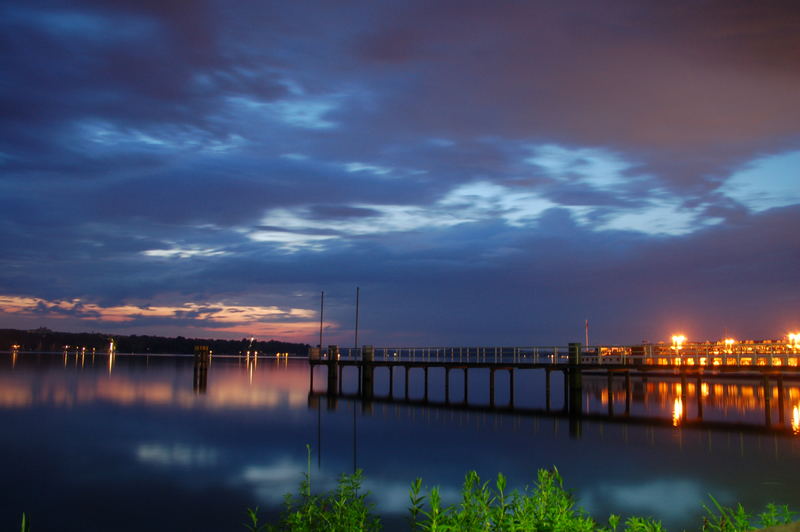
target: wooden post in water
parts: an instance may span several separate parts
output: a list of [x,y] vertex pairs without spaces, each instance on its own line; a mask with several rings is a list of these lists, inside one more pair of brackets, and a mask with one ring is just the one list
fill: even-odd
[[779,374],[777,379],[778,391],[778,404],[779,421],[782,425],[784,422],[784,394],[783,375]]
[[546,407],[545,405],[546,411],[550,411],[551,407],[551,371],[549,368],[545,368],[545,377]]
[[681,370],[681,415],[683,420],[687,420],[688,406],[688,395],[686,377],[684,370]]
[[469,396],[468,392],[469,388],[469,377],[467,374],[469,371],[465,365],[464,367],[464,404],[468,404],[467,403]]
[[702,384],[702,380],[699,376],[696,381],[697,406],[698,412],[698,417],[701,421],[703,418],[703,401]]
[[608,408],[608,415],[613,417],[614,413],[614,407],[613,384],[613,374],[611,370],[607,370],[607,386]]
[[361,392],[362,396],[369,399],[373,397],[374,393],[374,346],[370,345],[366,345],[362,347],[361,372]]
[[568,358],[570,367],[567,371],[568,375],[568,381],[565,385],[569,392],[568,403],[568,409],[570,420],[570,436],[576,439],[580,439],[582,430],[580,418],[582,413],[582,376],[580,367],[581,361],[581,343],[570,343],[568,346]]
[[309,349],[309,355],[308,353],[309,358],[312,362],[321,360],[321,349],[318,347],[313,347]]
[[450,368],[446,366],[445,371],[445,403],[449,403],[450,399],[449,389],[449,385],[450,377],[449,378]]
[[509,402],[511,407],[513,408],[514,404],[514,395],[515,397],[514,390],[514,378],[515,372],[513,368],[509,369],[509,379],[510,390],[509,394],[510,399]]
[[631,386],[631,377],[629,372],[626,372],[625,378],[626,394],[626,399],[625,414],[630,416],[631,402],[632,397]]
[[327,394],[331,395],[335,394],[338,388],[338,366],[339,350],[338,345],[328,345],[327,373],[328,383],[327,388]]
[[490,406],[493,407],[495,402],[495,395],[494,391],[495,387],[495,369],[491,367],[490,372],[490,377],[489,396]]
[[405,372],[404,393],[404,398],[407,400],[409,397],[409,375],[410,369],[408,365],[405,365]]
[[209,347],[199,345],[194,347],[194,364],[193,387],[194,392],[200,394],[205,394],[207,390],[207,384],[208,370],[211,360],[211,353]]
[[428,366],[426,366],[422,369],[424,369],[424,401],[427,402],[428,400]]
[[771,426],[771,388],[768,375],[764,375],[763,380],[764,399],[765,411],[765,422],[768,428]]
[[393,399],[393,383],[394,379],[393,378],[393,374],[394,366],[389,365],[389,397]]

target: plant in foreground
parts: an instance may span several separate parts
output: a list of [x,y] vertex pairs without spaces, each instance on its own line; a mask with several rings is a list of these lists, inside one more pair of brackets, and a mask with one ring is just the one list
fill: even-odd
[[[496,531],[617,532],[621,527],[623,532],[666,532],[661,522],[648,517],[631,516],[620,527],[621,517],[612,514],[605,525],[598,523],[575,504],[573,495],[563,487],[563,481],[557,469],[539,470],[534,487],[508,491],[506,477],[500,473],[495,482],[482,481],[474,470],[466,475],[462,489],[460,502],[449,506],[442,503],[441,492],[437,486],[424,491],[421,477],[412,482],[409,493],[410,530],[428,532],[492,532]],[[278,531],[380,531],[380,521],[371,514],[374,505],[366,503],[367,494],[360,491],[362,476],[361,470],[352,475],[342,475],[335,490],[319,495],[311,494],[310,459],[298,495],[286,494],[284,515],[279,525],[259,525],[257,511],[248,509],[249,523],[244,526],[251,532]],[[793,514],[787,507],[770,504],[755,520],[740,504],[735,508],[722,507],[712,496],[713,510],[704,505],[708,515],[702,525],[702,531],[737,532],[755,529],[754,520],[762,527],[791,522]]]
[[244,523],[243,526],[250,532],[263,532],[268,531],[272,529],[271,525],[267,524],[259,524],[259,520],[258,515],[259,508],[257,506],[255,509],[247,508],[247,513],[249,521],[248,523]]
[[[503,475],[499,474],[493,486],[488,482],[482,482],[477,473],[472,471],[467,474],[462,489],[462,500],[458,505],[442,507],[438,488],[432,488],[429,495],[421,494],[421,478],[412,483],[410,495],[412,529],[424,531],[529,531],[534,530],[587,532],[596,530],[615,531],[621,518],[615,515],[610,516],[607,527],[600,526],[593,519],[580,509],[575,508],[574,497],[563,488],[563,482],[557,470],[539,470],[536,484],[533,488],[527,487],[521,492],[517,490],[507,491],[507,481]],[[660,523],[645,519],[627,523],[626,530],[647,531],[661,531]],[[425,507],[426,497],[429,503]]]
[[736,532],[754,530],[761,528],[791,523],[795,514],[789,510],[788,505],[778,506],[772,503],[767,504],[766,509],[755,517],[746,511],[742,505],[738,504],[734,507],[726,507],[721,505],[713,496],[709,494],[714,508],[703,505],[707,515],[704,519],[702,531]]
[[284,500],[285,510],[279,525],[259,524],[258,509],[247,509],[249,522],[244,525],[251,532],[280,531],[300,532],[325,531],[377,531],[381,529],[380,520],[371,513],[374,505],[365,501],[370,493],[361,491],[362,471],[358,469],[353,475],[341,475],[338,480],[336,489],[320,495],[314,495],[311,491],[311,449],[307,444],[307,467],[297,495],[286,494]]

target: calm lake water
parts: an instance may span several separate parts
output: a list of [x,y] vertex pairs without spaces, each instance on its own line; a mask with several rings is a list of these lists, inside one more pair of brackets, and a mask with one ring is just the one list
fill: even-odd
[[[306,443],[312,446],[311,469],[313,489],[332,486],[337,476],[361,467],[388,530],[403,530],[410,484],[419,475],[427,486],[440,485],[447,500],[455,501],[465,472],[474,468],[486,480],[503,471],[516,488],[534,482],[537,468],[557,466],[581,506],[603,521],[609,513],[651,515],[663,520],[670,529],[696,528],[709,492],[728,505],[736,500],[755,510],[770,501],[800,506],[800,436],[793,434],[792,411],[800,405],[800,383],[787,380],[780,391],[774,380],[766,394],[759,380],[710,379],[682,383],[678,377],[633,378],[627,392],[624,378],[615,378],[610,393],[606,376],[583,376],[583,418],[562,416],[563,380],[559,371],[552,374],[551,412],[546,412],[544,371],[524,370],[515,374],[515,412],[488,410],[488,370],[469,370],[469,407],[444,404],[444,370],[429,371],[429,405],[420,404],[424,396],[422,371],[412,370],[406,402],[403,370],[394,370],[393,400],[382,399],[366,404],[350,397],[357,389],[355,369],[344,369],[342,398],[325,398],[325,368],[316,369],[311,391],[308,361],[262,358],[253,366],[241,358],[214,357],[205,379],[196,374],[192,357],[108,355],[46,355],[1,353],[0,364],[0,530],[15,530],[23,510],[32,517],[33,531],[87,531],[182,530],[221,532],[243,530],[244,509],[258,506],[271,517],[279,512],[284,493],[295,490],[307,466]],[[510,402],[507,372],[497,372],[496,406],[504,407]],[[450,400],[463,399],[463,372],[451,371]],[[389,394],[388,370],[375,370],[376,396]],[[702,400],[702,423],[698,423],[698,395]],[[683,406],[675,420],[677,398]]]

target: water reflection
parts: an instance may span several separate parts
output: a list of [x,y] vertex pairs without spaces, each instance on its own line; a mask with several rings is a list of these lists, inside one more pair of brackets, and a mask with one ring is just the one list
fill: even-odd
[[200,360],[196,358],[194,363],[193,378],[193,391],[197,394],[206,394],[207,388],[209,363],[204,363]]
[[679,426],[680,422],[684,415],[683,404],[682,400],[679,398],[675,398],[674,401],[672,419],[672,425],[676,427]]
[[[321,394],[328,409],[336,409],[338,398],[360,398],[358,374],[347,370],[337,380],[335,394],[318,391],[305,363],[281,357],[271,358],[249,356],[215,359],[213,369],[210,360],[195,357],[191,372],[191,389],[174,376],[181,368],[175,366],[175,358],[120,355],[113,353],[96,356],[76,351],[72,353],[64,351],[62,364],[65,373],[37,372],[36,365],[49,365],[47,355],[26,356],[14,351],[10,353],[10,366],[16,372],[0,372],[0,408],[17,408],[37,405],[72,406],[102,401],[125,405],[139,404],[212,409],[272,408],[283,404],[296,409],[310,407],[316,410]],[[461,402],[443,401],[448,408],[503,412],[547,411],[557,413],[570,403],[577,403],[579,418],[621,422],[656,421],[660,418],[674,426],[719,426],[727,424],[748,429],[760,426],[770,431],[800,434],[800,387],[797,382],[735,379],[712,376],[699,378],[583,376],[579,398],[572,398],[564,391],[564,401],[559,405],[558,379],[551,385],[548,378],[546,392],[534,374],[525,381],[521,375],[515,392],[513,379],[497,379],[496,393],[509,397],[504,401],[482,398],[480,382],[467,388],[468,381],[480,381],[481,374],[473,369],[468,380],[451,377],[448,387]],[[372,402],[389,400],[421,405],[435,403],[442,386],[435,386],[437,374],[432,370],[424,373],[425,390],[421,391],[423,372],[387,372],[388,382],[377,373],[372,400],[362,402],[362,411],[369,412]],[[120,363],[125,371],[115,371]]]
[[[465,372],[446,367],[430,367],[422,368],[377,366],[362,376],[360,368],[337,366],[326,379],[317,377],[316,382],[328,384],[314,387],[314,372],[325,378],[326,364],[317,366],[312,373],[311,395],[324,395],[329,408],[336,408],[337,398],[360,400],[363,411],[368,411],[373,403],[393,403],[460,410],[554,416],[569,415],[571,434],[579,439],[582,419],[605,420],[605,422],[661,425],[665,423],[677,427],[712,428],[716,430],[744,430],[792,434],[791,418],[786,415],[800,398],[800,376],[793,373],[775,375],[710,373],[706,375],[659,374],[628,372],[587,373],[582,376],[569,372],[538,370],[520,370],[502,379],[497,379],[494,370],[477,368]],[[341,374],[350,371],[350,384],[344,385]]]
[[[121,499],[138,505],[129,530],[140,530],[164,515],[190,515],[191,522],[170,523],[171,528],[212,532],[236,525],[245,506],[278,509],[284,493],[295,488],[306,469],[305,443],[313,444],[315,489],[334,485],[336,475],[362,466],[382,512],[395,512],[402,531],[408,484],[419,474],[455,502],[465,471],[476,468],[486,479],[500,471],[508,473],[511,488],[532,482],[537,468],[557,465],[583,506],[594,512],[650,512],[677,528],[697,524],[692,514],[710,491],[727,504],[739,500],[749,505],[800,500],[794,476],[800,462],[800,410],[800,386],[794,381],[764,383],[745,379],[585,375],[577,398],[566,393],[559,373],[546,383],[542,371],[521,372],[513,382],[507,372],[496,374],[494,402],[487,394],[492,379],[487,371],[452,372],[446,384],[444,371],[374,371],[374,395],[364,400],[355,368],[345,368],[335,381],[336,394],[326,394],[325,367],[316,368],[313,381],[306,361],[255,357],[215,357],[206,364],[196,358],[92,354],[69,351],[66,365],[60,355],[0,354],[0,424],[16,428],[0,440],[0,485],[9,509],[33,508],[42,528],[67,531],[104,528],[85,524],[97,507],[86,509],[84,495],[91,492],[99,505],[118,511]],[[46,483],[29,475],[31,470],[46,471]],[[579,414],[563,410],[569,401],[577,401]],[[767,424],[764,412],[767,407],[777,423]]]
[[[256,371],[257,359],[253,357],[246,361],[235,358],[215,358],[214,367],[179,358],[123,355],[118,354],[91,356],[72,353],[62,355],[63,373],[46,371],[54,359],[48,355],[21,355],[12,353],[10,359],[14,373],[0,372],[0,408],[26,408],[41,406],[71,407],[101,402],[130,406],[136,405],[169,406],[181,408],[240,409],[260,409],[287,405],[294,409],[306,408],[308,372],[304,365],[289,364],[286,359],[276,360],[262,371]],[[191,375],[186,381],[176,378],[176,373],[183,373],[186,361]],[[280,368],[280,373],[269,370]],[[182,362],[176,367],[175,360]]]

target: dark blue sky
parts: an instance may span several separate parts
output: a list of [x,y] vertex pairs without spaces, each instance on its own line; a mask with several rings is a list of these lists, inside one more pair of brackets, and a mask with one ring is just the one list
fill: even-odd
[[129,2],[4,2],[0,8],[0,319],[0,326],[229,337],[251,335],[315,342],[320,290],[326,290],[326,341],[352,345],[355,286],[362,287],[360,340],[376,344],[543,344],[582,340],[584,319],[590,319],[592,341],[629,343],[667,339],[675,331],[694,339],[779,337],[800,325],[800,10],[796,2],[347,2]]

